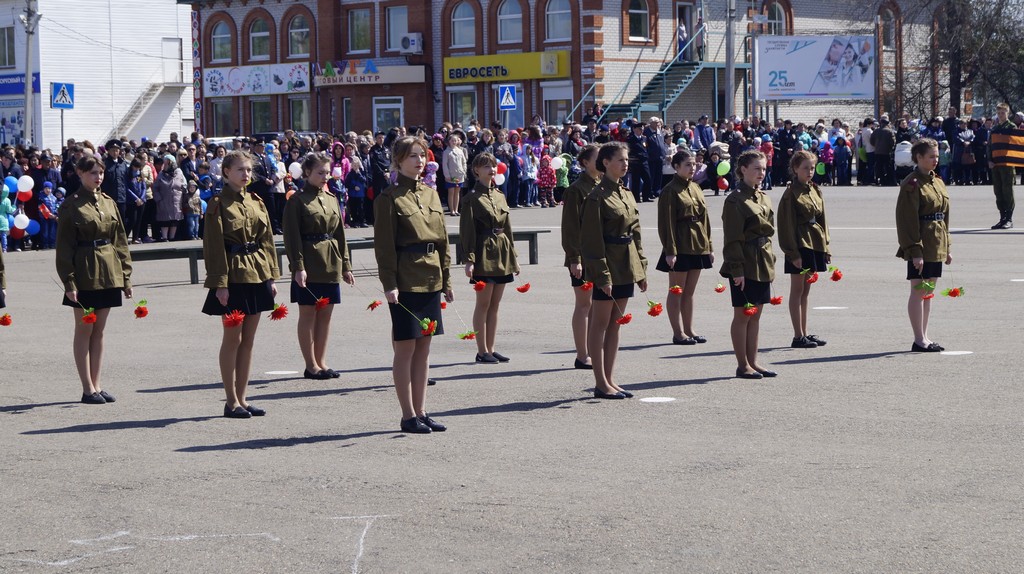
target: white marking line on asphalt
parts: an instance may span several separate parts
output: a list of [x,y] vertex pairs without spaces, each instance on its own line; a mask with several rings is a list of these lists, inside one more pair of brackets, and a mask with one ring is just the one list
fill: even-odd
[[816,310],[844,310],[849,309],[848,307],[834,306],[822,306],[818,307],[814,307],[811,309]]
[[1024,282],[1024,279],[1011,279],[1011,282]]
[[298,374],[298,371],[282,370],[278,371],[269,371],[265,372],[265,374],[270,375],[287,375]]
[[675,398],[667,397],[647,397],[645,398],[641,398],[639,402],[656,403],[662,403],[671,402],[676,400]]
[[367,520],[359,540],[357,548],[357,553],[353,562],[351,570],[352,574],[358,574],[359,562],[364,552],[364,542],[367,534],[373,523],[376,518],[388,517],[390,515],[370,515],[366,516],[350,516],[332,517],[331,520]]
[[971,351],[943,351],[939,353],[942,355],[955,356],[968,355],[974,353]]

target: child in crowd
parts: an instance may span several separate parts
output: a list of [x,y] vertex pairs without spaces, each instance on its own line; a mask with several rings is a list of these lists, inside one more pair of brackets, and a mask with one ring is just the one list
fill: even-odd
[[437,189],[437,172],[439,164],[434,161],[428,161],[425,167],[424,174],[422,179],[423,183],[429,187],[435,190]]
[[8,237],[10,229],[10,223],[8,219],[8,215],[13,215],[18,211],[13,205],[7,194],[0,194],[0,223],[0,251],[7,252],[8,248]]
[[819,153],[819,158],[820,162],[825,164],[825,174],[818,177],[822,184],[829,185],[834,185],[833,181],[834,173],[834,168],[833,164],[834,160],[834,155],[832,147],[830,143],[826,141],[823,143]]
[[[349,226],[346,218],[348,195],[344,184],[343,173],[344,169],[341,164],[337,164],[332,168],[330,177],[327,183],[328,191],[335,195],[339,203],[340,213],[343,227],[348,228]],[[350,163],[346,157],[344,164],[350,170]]]
[[182,210],[186,219],[189,239],[194,240],[200,238],[199,228],[199,224],[202,213],[202,199],[200,195],[197,182],[193,180],[188,182],[188,189],[182,198]]
[[348,191],[349,199],[349,213],[350,223],[352,227],[366,228],[370,226],[365,222],[365,214],[366,192],[368,185],[368,180],[362,162],[357,156],[353,155],[350,159],[350,170],[345,185]]
[[851,181],[850,164],[852,156],[852,152],[844,137],[837,137],[834,151],[833,160],[835,175],[835,184],[841,186],[847,186],[851,185]]
[[537,179],[539,167],[539,162],[538,158],[534,152],[533,146],[525,143],[521,157],[524,165],[523,169],[524,175],[522,196],[524,201],[521,205],[528,206],[539,206],[538,199]]
[[57,209],[54,213],[55,220],[59,219],[57,215],[60,207],[63,203],[66,195],[66,190],[62,187],[58,187],[54,194]]
[[769,190],[773,189],[771,176],[773,163],[774,151],[774,146],[770,135],[766,134],[761,139],[760,147],[756,148],[765,155],[766,159],[767,172],[761,186],[761,190]]
[[554,191],[554,203],[552,207],[556,204],[561,205],[564,192],[570,184],[568,176],[571,167],[575,160],[571,155],[564,153],[559,156],[562,161],[561,167],[555,170],[556,176],[556,187]]
[[950,175],[952,156],[949,144],[946,140],[939,141],[939,175],[944,183],[949,184],[950,182]]
[[551,165],[551,158],[545,154],[540,160],[537,179],[537,186],[539,189],[539,199],[540,207],[555,206],[553,193],[557,183],[557,178],[555,170]]
[[57,225],[55,215],[57,211],[56,201],[53,195],[54,184],[50,181],[45,181],[43,189],[39,201],[39,214],[40,218],[39,222],[41,227],[40,238],[43,249],[51,249],[55,248],[56,240],[56,229]]
[[709,178],[708,173],[708,168],[704,161],[704,154],[703,150],[697,152],[695,158],[695,169],[692,181],[697,184],[703,189],[708,189],[707,184]]

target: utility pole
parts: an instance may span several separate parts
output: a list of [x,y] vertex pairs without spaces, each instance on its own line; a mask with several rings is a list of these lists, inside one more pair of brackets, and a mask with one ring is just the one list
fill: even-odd
[[734,101],[735,95],[735,33],[734,26],[736,6],[736,0],[727,0],[726,33],[726,67],[725,90],[725,110],[726,117],[731,117],[735,111]]
[[18,17],[25,27],[26,37],[25,93],[24,138],[24,145],[31,145],[33,141],[34,107],[33,76],[33,64],[34,46],[33,39],[41,14],[38,13],[38,0],[26,0],[26,11]]

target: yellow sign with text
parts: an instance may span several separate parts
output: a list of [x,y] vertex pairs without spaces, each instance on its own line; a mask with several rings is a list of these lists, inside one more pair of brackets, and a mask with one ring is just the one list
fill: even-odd
[[444,84],[454,84],[488,82],[500,82],[514,80],[547,79],[570,77],[570,52],[565,50],[555,51],[501,54],[481,56],[449,57],[444,59]]

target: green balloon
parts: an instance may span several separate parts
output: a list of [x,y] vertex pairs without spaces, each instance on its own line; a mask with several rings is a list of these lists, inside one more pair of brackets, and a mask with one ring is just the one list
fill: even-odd
[[728,174],[731,170],[731,166],[729,161],[723,161],[718,164],[717,169],[717,174],[720,176],[724,176]]
[[819,175],[824,175],[826,172],[826,166],[823,162],[819,162],[816,167],[816,173]]

